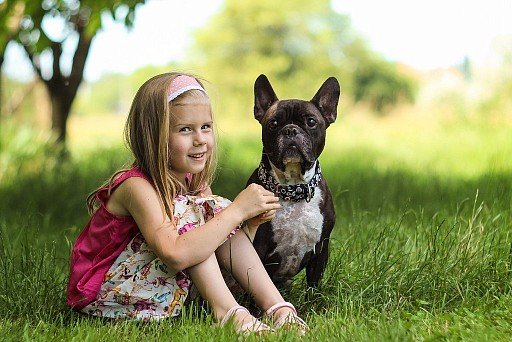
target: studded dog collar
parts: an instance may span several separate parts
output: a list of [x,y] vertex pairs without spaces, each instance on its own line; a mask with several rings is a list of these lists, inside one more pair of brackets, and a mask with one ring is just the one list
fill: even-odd
[[263,162],[260,163],[258,170],[258,177],[266,189],[273,192],[277,196],[286,201],[291,201],[298,202],[304,200],[308,203],[314,195],[315,189],[322,177],[319,161],[317,159],[314,176],[308,183],[301,183],[293,185],[282,185],[272,176],[270,172],[265,166]]

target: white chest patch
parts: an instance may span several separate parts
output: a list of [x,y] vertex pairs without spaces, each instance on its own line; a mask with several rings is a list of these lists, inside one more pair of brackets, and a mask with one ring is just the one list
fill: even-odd
[[317,187],[314,195],[309,203],[305,201],[297,202],[285,201],[281,200],[282,209],[278,210],[272,222],[273,232],[273,240],[277,245],[274,251],[270,255],[277,253],[282,257],[281,263],[276,275],[290,278],[295,275],[304,256],[307,252],[313,250],[315,245],[320,239],[323,223],[323,218],[319,206],[322,196],[321,190]]

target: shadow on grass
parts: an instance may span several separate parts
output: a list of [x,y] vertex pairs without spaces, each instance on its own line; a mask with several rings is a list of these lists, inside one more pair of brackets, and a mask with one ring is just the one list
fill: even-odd
[[[380,171],[372,165],[371,158],[360,158],[360,154],[369,151],[355,151],[342,157],[322,160],[322,168],[331,188],[337,211],[337,223],[332,238],[330,259],[322,285],[308,297],[304,296],[305,284],[303,274],[299,275],[290,291],[291,300],[298,303],[302,312],[322,312],[332,309],[359,316],[374,311],[383,312],[397,310],[443,310],[480,301],[492,301],[500,296],[510,294],[511,286],[512,239],[508,234],[511,222],[511,175],[491,173],[472,179],[462,179],[414,173],[403,169]],[[82,319],[64,307],[64,291],[67,278],[69,247],[89,218],[84,205],[86,196],[125,163],[127,155],[118,148],[93,153],[62,165],[33,172],[13,174],[0,185],[0,224],[1,228],[0,267],[2,274],[0,282],[0,297],[8,301],[0,313],[1,318],[29,317],[49,320],[57,312],[66,323]],[[234,153],[239,147],[225,148],[221,156],[219,171],[213,188],[214,192],[233,199],[242,188],[259,160],[257,143],[252,142],[250,155],[240,156]]]

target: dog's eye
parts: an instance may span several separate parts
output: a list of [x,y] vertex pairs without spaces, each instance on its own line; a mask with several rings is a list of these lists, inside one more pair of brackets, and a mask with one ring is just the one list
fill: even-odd
[[268,124],[269,129],[273,130],[277,129],[277,125],[278,126],[277,120],[271,120]]
[[307,121],[307,125],[310,127],[314,127],[316,124],[317,123],[315,119],[311,118],[308,118]]

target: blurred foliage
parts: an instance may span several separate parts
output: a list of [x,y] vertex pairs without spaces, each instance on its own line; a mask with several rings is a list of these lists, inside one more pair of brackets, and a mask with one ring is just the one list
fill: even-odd
[[342,92],[355,101],[368,101],[376,111],[382,111],[387,104],[394,104],[403,98],[410,101],[414,100],[414,81],[399,73],[392,63],[384,62],[381,57],[371,52],[364,42],[352,31],[348,17],[335,12],[328,0],[312,1],[277,2],[270,0],[253,0],[241,2],[233,0],[226,0],[220,12],[204,27],[196,32],[196,42],[192,56],[202,74],[216,85],[229,98],[224,104],[229,113],[249,112],[252,107],[253,82],[261,72],[267,75],[276,90],[278,97],[294,97],[310,100],[327,77],[334,76],[338,78],[342,88]]
[[77,100],[74,106],[74,110],[77,115],[85,115],[89,114],[100,115],[110,114],[123,115],[127,115],[132,101],[139,87],[149,78],[154,75],[177,69],[176,65],[172,64],[167,66],[147,66],[134,71],[131,75],[113,74],[104,75],[98,82],[83,84],[80,95]]
[[[512,94],[512,48],[509,47],[510,51],[505,51],[502,56],[502,64],[497,77],[493,78],[493,82],[487,85],[488,91],[482,100],[478,103],[478,112],[482,113],[483,117],[489,120],[493,120],[512,114],[512,97],[509,95]],[[510,40],[512,43],[512,38]]]
[[370,104],[371,108],[380,114],[385,113],[399,102],[414,102],[418,88],[418,84],[413,78],[398,71],[396,64],[382,59],[371,53],[362,45],[354,44],[348,48],[351,52],[350,55],[357,56],[357,63],[352,74],[353,90],[353,97],[356,102],[365,102]]
[[54,168],[58,160],[53,145],[54,140],[49,132],[35,129],[28,125],[22,125],[11,121],[1,125],[0,144],[0,184],[9,178],[14,177],[19,174],[34,175],[38,175],[42,170]]
[[[90,38],[94,36],[102,26],[102,14],[109,13],[114,20],[120,21],[129,26],[133,25],[135,6],[145,1],[143,0],[80,0],[47,0],[41,1],[5,0],[7,7],[17,8],[21,9],[22,16],[18,29],[18,34],[13,38],[22,45],[28,47],[31,52],[39,54],[56,45],[60,45],[69,37],[77,34],[81,34],[83,29],[85,35]],[[62,26],[60,34],[51,33],[46,30],[44,24],[49,20],[55,20],[56,24]]]
[[483,114],[483,116],[489,119],[490,118],[502,117],[503,115],[508,113],[512,113],[512,101],[510,95],[512,92],[512,77],[507,79],[501,80],[495,85],[493,90],[490,95],[485,98],[480,102],[479,107],[479,112]]
[[[327,0],[313,2],[275,3],[268,0],[239,2],[227,0],[216,15],[202,28],[195,32],[195,42],[187,57],[164,66],[147,66],[135,71],[130,75],[104,75],[98,82],[82,84],[79,95],[73,106],[74,114],[82,115],[126,114],[136,91],[144,81],[155,74],[171,70],[182,70],[203,76],[212,83],[206,85],[222,118],[252,120],[253,94],[253,82],[260,73],[267,74],[279,98],[310,99],[326,78],[332,75],[340,81],[342,92],[339,108],[340,113],[353,111],[355,102],[363,103],[362,107],[378,113],[392,113],[400,110],[402,102],[424,98],[425,88],[430,87],[430,95],[427,103],[423,101],[420,106],[434,103],[437,111],[441,111],[447,116],[467,117],[472,114],[490,118],[511,112],[512,100],[508,95],[512,87],[511,56],[503,56],[504,68],[509,72],[500,72],[491,78],[491,82],[484,83],[476,67],[467,57],[460,69],[466,72],[460,78],[457,85],[446,87],[441,78],[430,73],[407,70],[406,66],[387,61],[369,49],[365,41],[352,30],[349,18],[334,11]],[[40,101],[29,94],[15,117],[26,118],[41,108]],[[23,94],[28,85],[16,84],[6,80],[4,112],[9,111],[12,93]],[[474,91],[474,87],[485,87],[485,91]]]
[[[13,40],[23,46],[38,77],[46,87],[51,104],[52,129],[57,133],[57,142],[65,143],[67,120],[74,100],[83,78],[83,72],[93,37],[102,26],[102,14],[109,12],[114,20],[121,21],[128,26],[133,25],[135,7],[145,0],[93,0],[49,0],[41,1],[5,0],[5,6],[11,18],[19,18],[14,26],[7,20],[0,20],[0,31],[9,30],[10,34],[6,36],[0,34],[0,44]],[[40,61],[46,57],[51,57],[51,66],[47,68]],[[71,42],[75,44],[73,51],[65,51],[66,45]],[[66,67],[65,58],[71,67]],[[56,30],[48,29],[48,27],[59,28]],[[50,20],[53,25],[46,25]],[[3,46],[0,51],[4,51]]]
[[3,85],[4,83],[1,69],[4,61],[4,57],[8,44],[19,34],[21,27],[21,22],[23,18],[25,10],[32,12],[35,14],[39,11],[42,11],[36,1],[28,2],[26,5],[24,1],[3,0],[5,1],[0,1],[0,73],[0,116],[2,115],[4,107],[4,92]]
[[31,13],[33,17],[41,19],[41,15],[43,10],[37,1],[4,0],[5,1],[0,1],[0,13],[2,14],[0,17],[0,58],[0,62],[3,62],[3,57],[8,43],[15,38],[22,28],[21,23],[27,13]]
[[27,83],[13,80],[7,77],[3,79],[2,87],[2,91],[4,95],[4,100],[3,98],[0,120],[5,120],[21,122],[25,121],[30,124],[34,124],[36,115],[36,105],[37,101],[35,93],[30,90],[34,87],[34,82]]
[[129,81],[130,79],[124,75],[114,74],[110,74],[102,78],[101,82],[97,82],[92,84],[84,84],[83,90],[80,97],[78,97],[75,106],[75,113],[78,115],[84,115],[88,113],[97,113],[101,114],[105,113],[112,114],[118,114],[122,112],[127,113],[126,107],[130,105],[131,99],[133,96],[133,88]]

